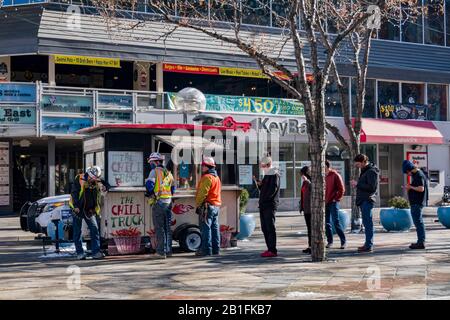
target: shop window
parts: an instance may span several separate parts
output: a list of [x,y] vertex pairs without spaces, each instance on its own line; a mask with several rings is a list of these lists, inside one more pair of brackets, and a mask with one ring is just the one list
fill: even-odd
[[[326,116],[342,117],[343,116],[340,96],[337,85],[330,77],[329,82],[326,87],[325,98],[325,110]],[[345,94],[348,95],[349,78],[340,78],[345,88]]]
[[389,19],[383,18],[382,21],[380,29],[378,33],[378,35],[379,39],[390,40],[399,41],[400,39],[400,21],[395,19]]
[[[375,88],[376,80],[372,79],[367,79],[366,83],[366,87],[365,102],[362,117],[367,118],[375,118]],[[352,116],[355,117],[357,113],[356,108],[357,87],[356,79],[352,77],[351,86],[352,112]]]
[[424,4],[427,8],[427,13],[424,17],[425,21],[424,28],[425,40],[424,38],[425,43],[430,44],[439,45],[444,46],[444,16],[443,12],[444,4],[444,0],[424,0]]
[[32,55],[34,56],[11,56],[11,82],[30,82],[41,81],[44,83],[48,83],[48,56]]
[[247,24],[266,26],[270,26],[270,0],[242,0],[241,4],[242,8],[242,23]]
[[406,4],[402,4],[402,41],[407,42],[419,43],[423,43],[423,31],[422,18],[422,14],[414,12],[416,4],[411,7]]
[[378,103],[381,104],[398,104],[399,102],[399,83],[397,82],[389,82],[379,81],[378,84]]
[[424,85],[422,84],[406,83],[402,83],[402,103],[407,104],[424,104]]
[[447,85],[432,84],[428,84],[427,88],[428,104],[428,120],[445,121],[447,120]]

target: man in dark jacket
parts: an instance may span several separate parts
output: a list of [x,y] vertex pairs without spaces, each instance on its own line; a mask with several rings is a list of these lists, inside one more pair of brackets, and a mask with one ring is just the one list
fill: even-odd
[[[73,238],[76,249],[77,257],[80,261],[87,259],[82,246],[82,222],[84,219],[90,231],[90,233],[92,248],[92,257],[95,259],[99,259],[103,258],[103,254],[100,250],[100,237],[97,220],[97,217],[100,213],[101,208],[100,204],[101,190],[105,191],[109,189],[109,184],[105,181],[101,179],[101,170],[97,165],[86,169],[85,173],[76,176],[75,181],[72,187],[71,196],[69,204],[73,212]],[[100,188],[100,184],[103,184],[103,188]]]
[[425,228],[422,215],[422,211],[427,202],[428,194],[427,179],[423,171],[419,169],[411,162],[407,160],[404,160],[402,166],[403,173],[410,176],[411,182],[404,187],[407,192],[411,208],[411,215],[416,228],[418,239],[417,243],[413,243],[410,245],[410,249],[425,249]]
[[276,240],[275,217],[279,202],[280,184],[280,175],[277,169],[272,167],[272,159],[269,157],[263,157],[260,162],[260,166],[264,173],[264,177],[262,181],[257,181],[260,188],[259,207],[260,212],[261,228],[263,232],[268,250],[261,254],[262,257],[277,257]]
[[342,178],[338,172],[330,167],[330,162],[326,159],[326,181],[325,196],[326,210],[325,221],[326,223],[325,228],[327,240],[326,248],[331,248],[333,244],[332,219],[336,232],[340,239],[341,245],[340,249],[345,249],[346,245],[346,238],[339,219],[339,201],[343,198],[345,191],[345,187]]
[[352,187],[356,187],[356,205],[360,207],[362,214],[362,218],[365,231],[366,240],[364,245],[358,248],[358,252],[373,252],[373,238],[374,230],[372,214],[372,210],[376,201],[376,194],[378,186],[378,176],[379,170],[373,163],[369,163],[369,160],[367,156],[363,154],[359,154],[354,159],[355,166],[362,170],[358,181],[351,180]]

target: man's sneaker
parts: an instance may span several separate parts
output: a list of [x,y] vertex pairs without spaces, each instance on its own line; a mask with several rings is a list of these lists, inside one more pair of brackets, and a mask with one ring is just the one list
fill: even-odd
[[156,253],[152,255],[150,255],[150,258],[155,259],[166,259],[166,255],[163,255]]
[[262,253],[261,256],[262,257],[277,257],[277,253],[274,253],[270,251],[266,251]]
[[364,245],[365,246],[358,247],[358,252],[360,253],[369,252],[373,252],[373,248],[372,247],[368,247]]
[[326,248],[332,248],[333,244],[334,243],[327,243]]
[[99,260],[104,258],[105,257],[103,253],[99,251],[100,252],[95,253],[97,254],[92,255],[92,258],[96,260]]
[[409,248],[414,250],[415,249],[425,249],[425,247],[424,243],[412,243],[409,247]]
[[341,250],[346,249],[346,245],[347,246],[345,242],[344,244],[341,244],[340,249],[343,249]]
[[86,260],[86,254],[82,253],[84,254],[78,254],[77,256],[77,260]]
[[311,254],[311,248],[307,248],[301,251],[304,253],[307,254]]

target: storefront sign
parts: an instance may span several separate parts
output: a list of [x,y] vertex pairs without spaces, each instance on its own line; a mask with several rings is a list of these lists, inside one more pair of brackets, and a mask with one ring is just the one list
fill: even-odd
[[428,105],[410,104],[388,104],[384,105],[379,103],[379,112],[380,118],[387,119],[408,119],[423,120],[427,120]]
[[109,219],[107,223],[111,232],[124,229],[137,228],[144,236],[144,218],[145,198],[137,193],[136,194],[130,193],[112,193],[109,197],[108,206],[107,210],[109,211],[107,215]]
[[0,124],[36,124],[36,109],[32,107],[16,107],[12,106],[10,107],[0,107]]
[[55,117],[48,117],[46,116],[42,118],[42,132],[48,134],[75,134],[79,130],[84,128],[91,127],[93,123],[91,118],[77,118]]
[[26,84],[4,83],[0,83],[0,103],[36,103],[36,84]]
[[273,133],[279,133],[282,137],[290,134],[301,135],[307,135],[307,127],[306,122],[295,119],[289,119],[281,121],[276,119],[268,118],[256,118],[252,124],[252,128],[256,128],[256,130],[261,130]]
[[108,154],[108,181],[111,186],[142,186],[144,181],[143,172],[143,152],[115,151],[109,151]]
[[83,142],[83,149],[85,153],[92,151],[100,150],[104,149],[104,138],[102,137],[96,137],[96,138],[85,140]]
[[[304,107],[300,102],[293,100],[270,98],[247,97],[233,96],[209,95],[205,95],[206,99],[206,110],[209,111],[236,112],[246,112],[260,114],[300,115],[298,116],[304,116]],[[175,93],[168,93],[169,108],[175,110],[174,100],[176,95]]]
[[201,74],[218,75],[219,73],[219,69],[218,67],[198,66],[180,65],[176,64],[169,64],[165,63],[164,65],[163,63],[163,71],[170,72],[184,73],[197,74]]
[[132,120],[132,112],[112,111],[103,110],[99,110],[99,120],[118,121],[125,122],[131,122]]
[[267,76],[263,74],[261,70],[257,69],[252,69],[234,68],[222,67],[220,68],[219,69],[219,74],[223,76],[247,77],[252,78],[268,78]]
[[428,156],[427,152],[407,152],[407,160],[411,161],[414,165],[421,169],[423,169],[426,171],[428,171]]
[[98,98],[98,102],[99,106],[106,107],[115,107],[131,109],[132,107],[132,96],[128,95],[111,95],[99,94]]
[[59,112],[84,113],[91,113],[93,106],[93,98],[89,96],[76,96],[54,95],[43,95],[41,102],[41,107],[44,111]]
[[252,165],[239,165],[239,185],[252,185],[253,183],[253,176]]
[[106,67],[115,68],[120,68],[120,59],[110,58],[91,57],[81,56],[54,55],[55,64],[78,65],[89,66]]
[[0,206],[6,206],[10,205],[10,198],[9,173],[10,175],[9,168],[9,142],[0,142]]

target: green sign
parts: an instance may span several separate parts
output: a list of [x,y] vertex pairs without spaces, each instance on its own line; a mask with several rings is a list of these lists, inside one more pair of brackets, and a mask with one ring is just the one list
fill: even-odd
[[[210,95],[206,94],[206,110],[209,111],[238,112],[244,112],[260,114],[296,115],[304,116],[304,108],[303,104],[295,100],[273,98],[251,97],[215,95]],[[177,93],[168,93],[169,109],[175,109],[174,100]]]
[[0,124],[36,124],[36,109],[33,107],[23,107],[7,106],[5,107],[0,107]]

